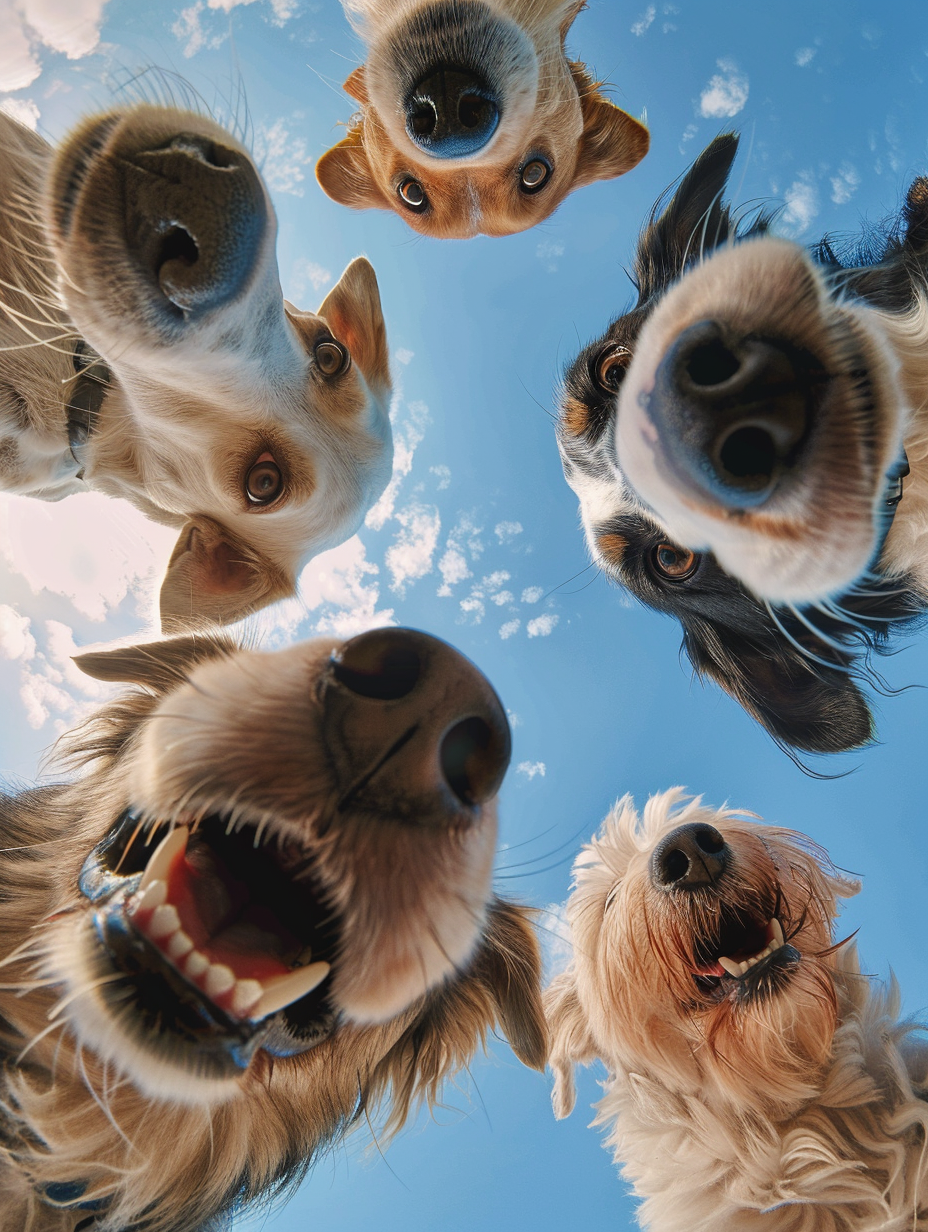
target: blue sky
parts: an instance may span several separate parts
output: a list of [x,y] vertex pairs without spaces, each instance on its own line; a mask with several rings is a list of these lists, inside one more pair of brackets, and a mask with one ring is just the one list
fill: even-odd
[[[882,666],[892,686],[923,686],[879,701],[880,745],[819,767],[847,777],[818,781],[801,774],[729,698],[693,682],[678,659],[679,631],[673,623],[632,604],[587,566],[574,498],[562,479],[549,412],[560,367],[628,301],[627,267],[639,225],[654,199],[715,133],[734,124],[745,136],[733,179],[736,199],[780,202],[780,230],[805,242],[893,212],[910,177],[928,171],[928,11],[921,0],[888,4],[784,0],[765,6],[709,0],[650,5],[594,0],[573,26],[569,49],[614,85],[614,100],[651,124],[652,153],[626,178],[581,190],[539,229],[506,239],[443,243],[415,238],[394,215],[344,211],[317,190],[311,169],[353,107],[338,87],[362,53],[336,2],[198,0],[187,9],[159,0],[77,0],[52,6],[26,30],[16,7],[0,2],[0,24],[12,31],[0,65],[0,101],[54,140],[83,114],[132,96],[131,77],[150,64],[186,80],[221,117],[245,115],[279,212],[281,280],[288,298],[315,308],[349,259],[364,251],[379,274],[396,375],[396,479],[358,538],[307,567],[299,599],[256,621],[269,645],[331,629],[348,632],[387,619],[425,628],[457,644],[489,674],[514,718],[514,765],[503,791],[499,889],[542,907],[564,901],[572,856],[618,795],[630,790],[639,799],[676,783],[810,833],[845,867],[864,876],[864,891],[846,909],[844,928],[857,929],[865,967],[879,976],[896,970],[910,1014],[928,1008],[925,932],[928,652],[917,638]],[[589,1122],[596,1072],[583,1076],[576,1112],[563,1124],[552,1120],[547,1079],[519,1067],[504,1044],[496,1044],[448,1096],[449,1109],[407,1130],[382,1161],[363,1132],[325,1158],[288,1208],[238,1226],[288,1232],[313,1225],[342,1230],[553,1232],[579,1226],[633,1227],[634,1207]],[[0,768],[8,777],[33,778],[42,751],[103,692],[68,666],[72,649],[116,637],[152,637],[153,587],[174,537],[111,500],[87,496],[50,506],[0,496]]]

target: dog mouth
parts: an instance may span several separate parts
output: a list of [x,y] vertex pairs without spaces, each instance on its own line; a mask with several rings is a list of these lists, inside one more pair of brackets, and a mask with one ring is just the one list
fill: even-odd
[[775,914],[765,919],[751,913],[723,906],[717,927],[712,935],[699,939],[694,947],[692,977],[699,991],[716,1001],[731,998],[742,1003],[777,992],[799,963],[801,956],[798,950],[787,941],[781,922]]
[[297,844],[266,838],[256,825],[234,825],[229,817],[216,813],[191,826],[167,823],[146,829],[130,809],[88,857],[79,880],[82,893],[94,904],[93,927],[106,960],[118,978],[102,986],[101,992],[122,1019],[128,1004],[139,1033],[169,1039],[171,1054],[225,1054],[234,1067],[245,1068],[258,1046],[280,1056],[304,1051],[332,1033],[338,1018],[329,996],[339,937],[338,921],[313,873],[313,858]]

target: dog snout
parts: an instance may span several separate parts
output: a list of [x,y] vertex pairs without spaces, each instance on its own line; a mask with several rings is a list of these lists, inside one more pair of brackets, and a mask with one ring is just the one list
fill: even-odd
[[670,465],[686,483],[727,509],[761,506],[796,465],[813,423],[815,407],[825,376],[814,357],[784,339],[741,336],[708,319],[687,327],[677,338],[658,367],[648,407]]
[[706,823],[690,823],[676,828],[660,842],[652,854],[650,864],[650,875],[652,883],[661,890],[688,890],[713,886],[721,877],[730,863],[731,851],[719,831]]
[[506,714],[493,688],[479,670],[451,646],[422,632],[388,627],[354,637],[333,655],[323,690],[323,734],[335,768],[339,793],[339,810],[361,809],[425,825],[459,825],[497,793],[510,760],[511,740]]
[[268,222],[268,207],[258,175],[247,154],[203,135],[179,132],[155,148],[141,150],[125,160],[126,230],[129,252],[156,284],[179,317],[213,310],[235,299],[246,287],[254,270]]
[[417,147],[430,156],[438,158],[463,158],[478,152],[488,143],[499,125],[501,110],[500,100],[486,82],[473,72],[442,66],[417,84],[405,105],[405,121],[407,134]]

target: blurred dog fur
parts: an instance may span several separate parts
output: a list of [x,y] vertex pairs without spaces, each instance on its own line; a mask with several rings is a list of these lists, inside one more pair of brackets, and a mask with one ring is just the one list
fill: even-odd
[[90,489],[125,498],[152,519],[180,529],[161,592],[162,627],[172,631],[211,622],[228,623],[294,591],[297,574],[309,557],[350,537],[388,482],[392,459],[388,349],[376,278],[366,260],[353,261],[315,314],[297,309],[282,297],[275,254],[276,222],[270,198],[248,152],[233,136],[205,117],[171,109],[140,106],[86,120],[54,152],[42,139],[0,112],[0,488],[51,501]]
[[[478,671],[448,646],[416,633],[395,653],[395,629],[385,643],[357,638],[345,646],[329,638],[270,654],[241,649],[217,635],[83,654],[77,665],[97,679],[133,682],[139,687],[105,706],[63,742],[66,762],[89,768],[79,779],[0,797],[0,1214],[1,1228],[41,1232],[185,1232],[226,1227],[226,1215],[297,1184],[318,1154],[382,1108],[381,1133],[392,1135],[421,1100],[434,1101],[445,1078],[466,1064],[497,1022],[522,1060],[541,1070],[546,1052],[538,948],[527,910],[491,895],[489,884],[496,830],[494,793],[508,760],[508,729],[497,698]],[[156,824],[190,827],[186,853],[162,873],[185,928],[198,927],[178,885],[194,886],[197,913],[249,880],[277,915],[243,914],[248,938],[292,964],[295,945],[279,920],[312,939],[313,963],[330,973],[305,997],[254,1022],[229,1007],[230,994],[183,969],[188,942],[169,944],[138,887],[140,871],[168,860]],[[426,665],[405,695],[376,693],[377,664],[397,658]],[[439,751],[458,793],[434,778]],[[203,947],[235,947],[228,929]],[[466,742],[482,722],[490,747]],[[395,742],[414,709],[420,726]]]
[[[343,88],[361,105],[344,138],[317,163],[317,178],[328,196],[355,209],[394,209],[416,232],[440,238],[511,235],[542,222],[574,188],[626,173],[646,155],[650,141],[646,127],[606,99],[581,63],[567,59],[563,43],[585,0],[342,0],[347,14],[368,46],[368,61],[350,74]],[[469,105],[473,110],[469,131],[456,114]],[[424,119],[431,127],[424,137],[416,134]]]
[[[863,745],[873,736],[872,716],[859,680],[882,686],[868,667],[868,653],[889,648],[896,633],[928,608],[928,420],[924,395],[928,370],[928,179],[915,179],[897,219],[868,233],[842,258],[826,239],[810,255],[795,243],[769,236],[770,214],[737,215],[723,199],[739,140],[727,133],[711,143],[642,229],[632,275],[638,301],[570,364],[562,392],[558,435],[566,477],[578,496],[588,545],[596,563],[645,603],[680,620],[687,654],[697,672],[721,685],[784,746],[829,753]],[[733,474],[714,475],[730,448]]]
[[[601,1058],[608,1070],[595,1124],[606,1128],[608,1144],[640,1199],[639,1221],[656,1232],[900,1232],[928,1227],[928,1156],[926,1152],[928,1048],[913,1023],[900,1021],[896,983],[881,990],[861,973],[853,945],[833,943],[833,927],[839,900],[858,890],[812,841],[793,831],[756,823],[729,809],[714,810],[674,789],[649,799],[640,819],[629,797],[620,800],[576,862],[567,911],[573,946],[573,961],[546,991],[556,1116],[566,1117],[576,1101],[572,1067]],[[743,966],[764,945],[766,956]]]

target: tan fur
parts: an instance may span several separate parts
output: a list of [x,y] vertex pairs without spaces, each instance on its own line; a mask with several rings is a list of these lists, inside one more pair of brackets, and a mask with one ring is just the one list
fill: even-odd
[[[928,1228],[928,1158],[926,1154],[928,1053],[910,1023],[900,1022],[898,989],[872,990],[851,946],[832,946],[832,929],[839,898],[857,892],[809,839],[788,830],[753,823],[729,809],[711,810],[675,789],[650,799],[640,819],[628,797],[619,802],[576,862],[574,886],[567,908],[574,949],[573,961],[545,993],[555,1077],[554,1105],[557,1116],[567,1116],[575,1101],[572,1066],[602,1058],[608,1071],[596,1121],[640,1199],[640,1224],[660,1232],[896,1232]],[[789,944],[800,953],[798,965],[771,996],[740,1003],[733,991],[717,1003],[693,981],[694,942],[721,902],[743,909],[776,910]],[[664,891],[648,878],[648,860],[661,838],[687,822],[713,826],[730,846],[731,863],[712,893]]]
[[[430,0],[345,0],[345,7],[370,48],[367,63],[352,72],[343,87],[360,103],[360,113],[350,124],[347,136],[317,164],[317,178],[328,196],[355,209],[374,208],[394,209],[419,233],[443,238],[514,234],[545,220],[570,191],[594,181],[615,177],[633,168],[647,153],[649,138],[645,127],[605,98],[582,64],[567,60],[563,42],[584,0],[494,0],[486,6],[463,0],[460,11],[484,9],[519,30],[519,63],[508,67],[507,84],[514,101],[488,144],[474,155],[442,160],[426,154],[406,135],[398,89],[389,65],[403,36],[396,32],[407,20],[429,13]],[[548,158],[554,170],[547,184],[535,194],[519,192],[519,170],[528,158],[539,153]],[[404,207],[396,188],[405,176],[420,183],[430,203],[428,211],[415,213]]]
[[[231,135],[201,116],[150,106],[85,121],[56,151],[0,113],[0,488],[52,500],[90,488],[129,500],[150,518],[182,529],[161,598],[165,628],[233,621],[295,589],[297,574],[310,557],[352,535],[389,479],[392,451],[388,412],[390,382],[387,344],[376,279],[366,260],[354,261],[316,314],[299,310],[282,299],[275,256],[276,222],[270,200],[247,152]],[[228,212],[225,173],[250,192],[261,229],[241,284],[224,303],[199,308],[197,271],[229,259],[221,221]],[[174,262],[176,310],[159,282],[167,262],[151,274],[131,245],[156,245],[157,233],[128,239],[129,221],[138,228],[132,191],[144,202],[170,197],[169,213],[196,234],[198,257],[187,270]],[[82,338],[107,362],[111,377],[96,427],[79,465],[69,449],[65,410],[77,387],[71,355]],[[188,176],[145,161],[179,134],[213,145],[223,167]],[[283,474],[282,494],[270,505],[250,503],[244,487],[249,468],[267,454]],[[353,363],[329,378],[314,360],[315,345],[331,336],[348,348]]]
[[[317,1152],[383,1105],[383,1131],[395,1133],[417,1102],[436,1098],[444,1078],[465,1064],[497,1021],[527,1064],[544,1065],[545,1041],[539,994],[539,954],[526,911],[489,895],[488,881],[495,829],[494,805],[483,805],[465,829],[378,820],[372,804],[339,813],[321,699],[332,640],[262,655],[217,639],[185,638],[81,657],[80,666],[98,678],[134,681],[142,687],[111,704],[67,740],[62,753],[88,770],[76,782],[31,790],[0,801],[0,954],[0,1228],[71,1232],[87,1213],[53,1210],[39,1195],[46,1184],[85,1183],[83,1200],[108,1199],[94,1232],[193,1232],[220,1213],[301,1177]],[[91,923],[93,909],[76,888],[82,863],[130,801],[146,816],[190,818],[220,808],[261,823],[276,843],[300,843],[338,906],[343,928],[332,998],[344,1008],[336,1031],[301,1055],[273,1058],[261,1049],[238,1078],[217,1080],[177,1065],[117,1017],[90,975],[102,952]],[[372,994],[360,1019],[348,1007],[392,962],[396,973],[405,962],[407,997],[398,1007],[391,988]],[[453,917],[467,903],[465,924]]]

